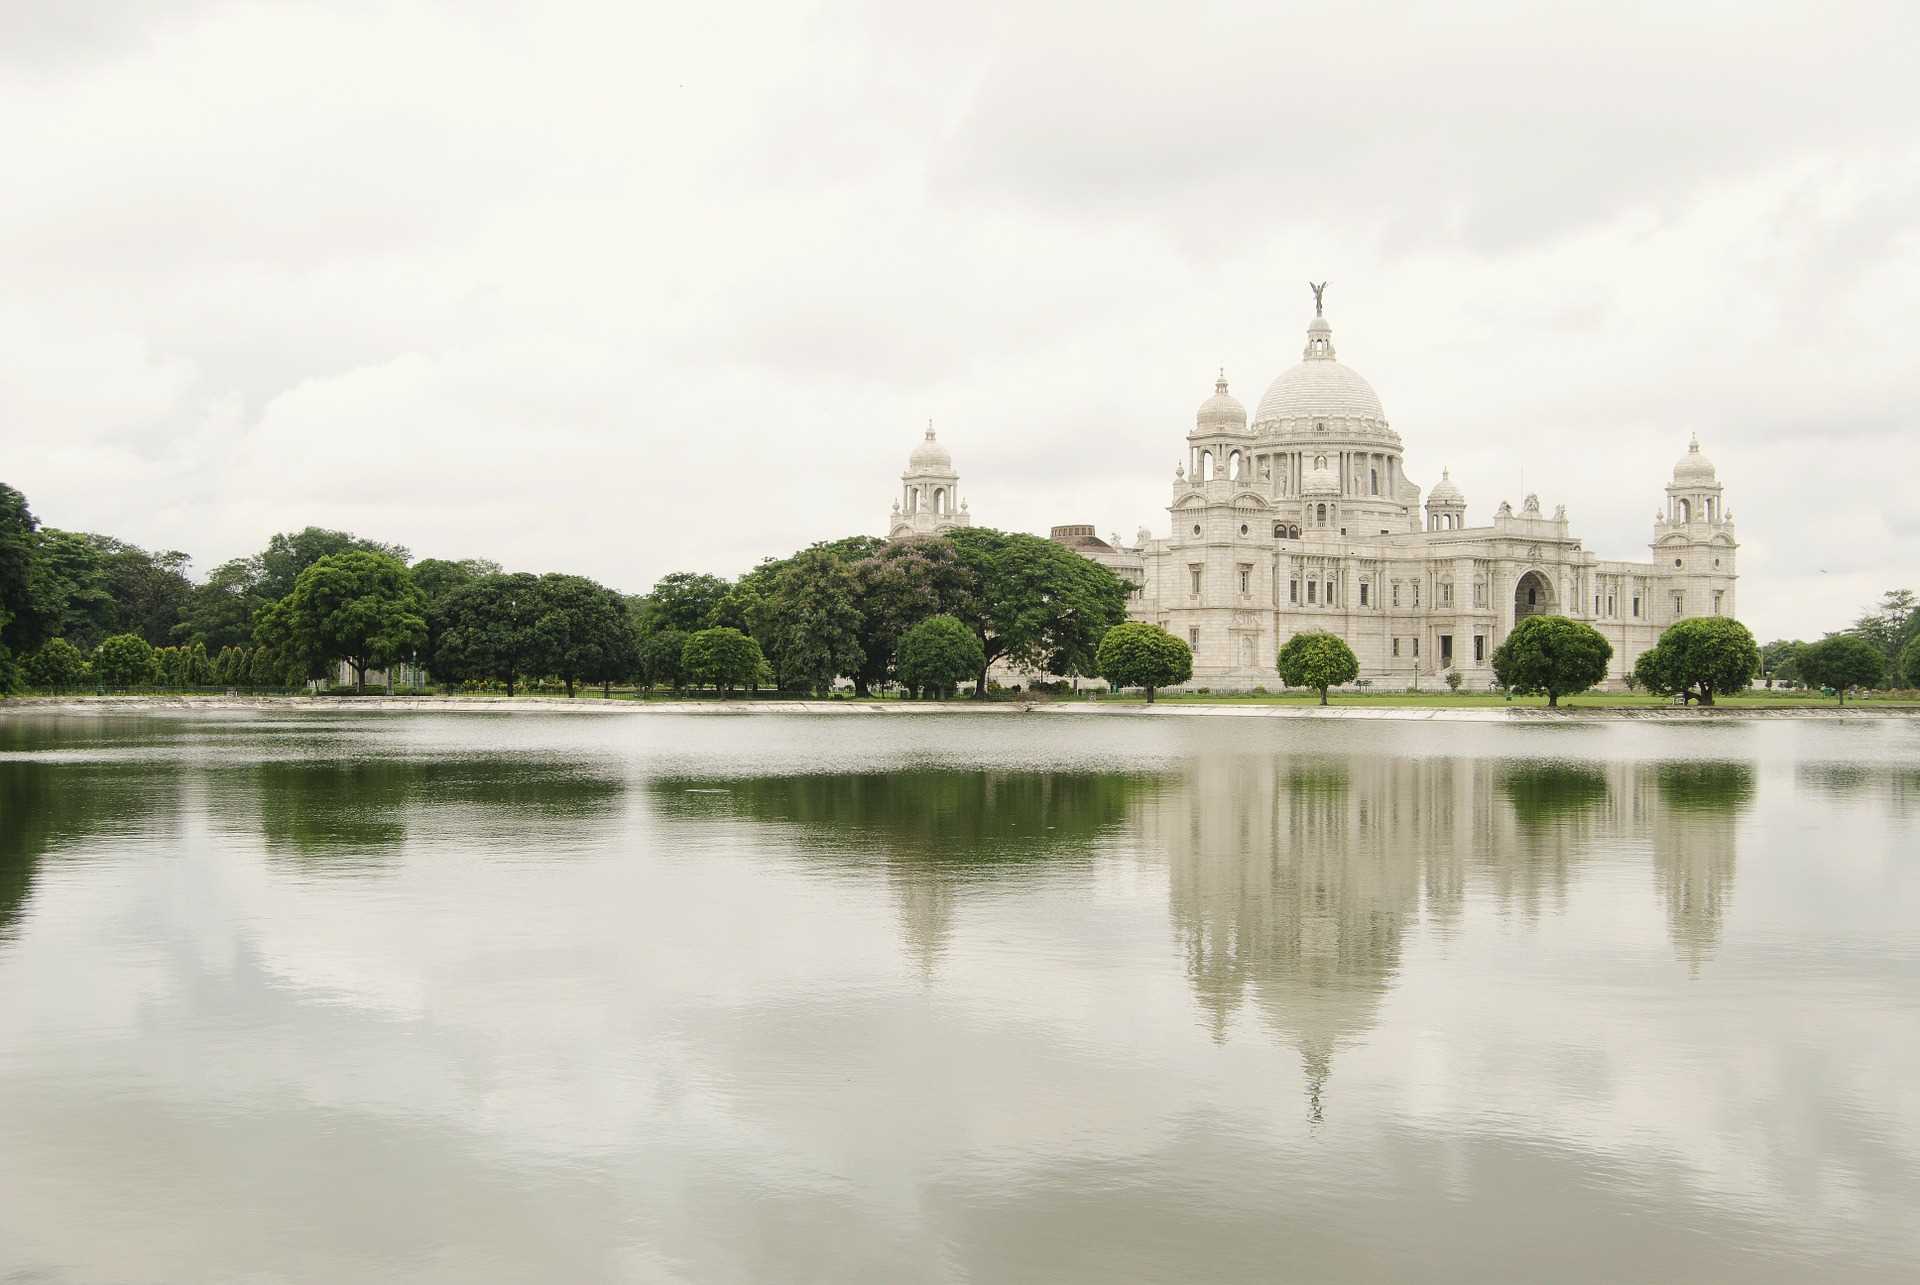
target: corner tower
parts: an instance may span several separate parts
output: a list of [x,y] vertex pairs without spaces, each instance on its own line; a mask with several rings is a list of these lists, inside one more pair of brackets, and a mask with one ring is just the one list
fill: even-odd
[[958,477],[950,452],[937,441],[933,425],[929,420],[923,440],[911,453],[907,469],[902,474],[902,492],[893,504],[888,526],[889,538],[898,539],[934,534],[972,524],[966,503],[958,495]]
[[1691,436],[1687,452],[1677,462],[1666,490],[1666,511],[1656,516],[1651,546],[1663,596],[1656,597],[1654,619],[1667,623],[1687,617],[1712,615],[1735,616],[1736,542],[1732,514],[1725,507],[1723,490],[1712,462],[1701,452],[1697,436]]

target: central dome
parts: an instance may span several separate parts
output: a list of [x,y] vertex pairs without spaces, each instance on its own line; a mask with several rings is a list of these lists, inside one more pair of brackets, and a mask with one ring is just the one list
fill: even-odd
[[1316,317],[1308,329],[1308,340],[1302,361],[1276,378],[1261,399],[1254,418],[1257,425],[1275,421],[1338,418],[1359,418],[1385,422],[1384,411],[1374,390],[1357,372],[1337,361],[1331,341],[1330,327],[1323,317]]

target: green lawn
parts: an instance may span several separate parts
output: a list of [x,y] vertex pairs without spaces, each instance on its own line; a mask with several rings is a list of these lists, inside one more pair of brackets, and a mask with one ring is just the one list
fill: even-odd
[[[1509,699],[1497,693],[1457,693],[1441,692],[1332,692],[1329,703],[1343,706],[1464,708],[1517,706],[1546,707],[1545,696],[1516,696]],[[1168,693],[1157,695],[1157,702],[1183,704],[1316,704],[1317,693],[1297,689],[1266,694],[1214,693]],[[1771,708],[1835,706],[1834,699],[1817,693],[1751,691],[1717,699],[1716,707],[1743,708]],[[1672,699],[1640,693],[1591,692],[1561,698],[1560,707],[1675,708]],[[1847,705],[1911,708],[1920,704],[1911,692],[1849,699]],[[1132,691],[1120,696],[1100,696],[1101,701],[1141,703],[1144,697]]]

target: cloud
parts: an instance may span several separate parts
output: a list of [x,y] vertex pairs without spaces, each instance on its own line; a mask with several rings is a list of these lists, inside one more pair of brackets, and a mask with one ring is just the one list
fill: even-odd
[[[63,24],[12,16],[0,107],[13,184],[0,214],[5,471],[47,521],[192,550],[204,569],[299,521],[352,526],[419,552],[585,571],[635,591],[675,568],[733,572],[815,538],[881,528],[905,455],[930,416],[956,455],[977,521],[1036,531],[1062,520],[1163,529],[1166,479],[1217,365],[1247,402],[1298,356],[1308,277],[1326,278],[1341,354],[1379,388],[1419,481],[1450,465],[1478,517],[1525,486],[1569,507],[1578,532],[1604,557],[1635,557],[1672,459],[1696,430],[1719,465],[1743,534],[1742,613],[1767,635],[1832,629],[1920,554],[1901,491],[1859,482],[1911,473],[1912,350],[1920,155],[1903,130],[1920,105],[1897,57],[1915,20],[1903,6],[1863,7],[1805,22],[1792,8],[1509,10],[1436,17],[1372,5],[1285,15],[1265,7],[1004,9],[959,19],[883,8],[642,13],[583,3],[545,8],[98,6]],[[1848,568],[1845,591],[1809,596],[1797,580],[1809,563]]]

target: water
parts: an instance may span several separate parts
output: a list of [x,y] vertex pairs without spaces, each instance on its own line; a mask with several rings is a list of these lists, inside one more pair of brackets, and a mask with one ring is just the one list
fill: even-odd
[[75,718],[0,716],[0,1280],[47,1281],[1848,1281],[1916,1279],[1920,1258],[1920,723],[1510,726],[1238,719],[435,716]]

